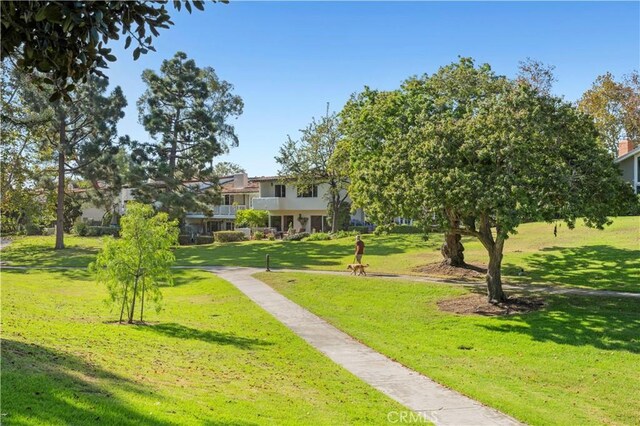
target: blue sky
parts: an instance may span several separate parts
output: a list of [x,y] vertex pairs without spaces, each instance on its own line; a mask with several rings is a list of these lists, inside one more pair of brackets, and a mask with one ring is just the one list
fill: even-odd
[[529,57],[557,66],[554,93],[574,102],[589,88],[597,76],[610,70],[617,78],[640,67],[640,2],[313,2],[234,2],[228,4],[207,4],[205,12],[172,12],[176,26],[164,31],[154,42],[157,49],[133,62],[130,50],[124,51],[121,44],[113,46],[118,59],[107,72],[113,85],[121,85],[130,105],[118,130],[139,140],[149,140],[139,121],[135,103],[144,90],[140,75],[145,68],[158,70],[161,62],[182,49],[201,66],[212,66],[221,78],[233,84],[245,103],[244,114],[234,122],[241,145],[218,160],[240,163],[251,175],[272,175],[277,173],[277,164],[273,158],[288,135],[296,136],[312,117],[324,114],[327,102],[338,112],[352,93],[359,91],[366,85],[380,89],[394,89],[409,76],[434,72],[439,67],[457,60],[457,56],[471,56],[479,62],[488,62],[499,75],[515,76],[519,61]]

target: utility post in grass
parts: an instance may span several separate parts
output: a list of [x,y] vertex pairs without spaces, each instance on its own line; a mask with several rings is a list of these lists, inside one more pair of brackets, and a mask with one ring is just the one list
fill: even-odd
[[175,260],[171,247],[177,244],[178,232],[177,222],[168,220],[167,213],[155,213],[151,206],[138,203],[130,203],[127,207],[127,212],[121,219],[120,239],[108,238],[96,259],[89,267],[96,277],[97,281],[107,285],[110,300],[120,306],[120,322],[122,322],[126,309],[128,323],[133,323],[137,298],[141,300],[140,321],[143,321],[145,300],[151,300],[159,311],[161,298],[160,285],[172,285],[173,281],[170,269]]

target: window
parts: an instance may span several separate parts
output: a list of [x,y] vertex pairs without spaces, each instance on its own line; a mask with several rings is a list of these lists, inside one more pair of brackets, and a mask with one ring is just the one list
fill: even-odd
[[317,185],[311,185],[305,188],[299,188],[297,193],[297,197],[300,198],[317,198],[318,196],[318,189]]
[[233,203],[233,195],[224,195],[224,205],[232,205]]
[[275,197],[281,198],[285,198],[286,196],[286,186],[284,185],[277,185],[279,184],[275,185]]

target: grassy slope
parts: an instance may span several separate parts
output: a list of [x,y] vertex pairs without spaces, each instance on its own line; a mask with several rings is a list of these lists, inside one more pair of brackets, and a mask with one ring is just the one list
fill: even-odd
[[85,271],[4,271],[2,276],[2,423],[27,425],[44,424],[93,424],[98,419],[104,424],[132,425],[137,424],[301,424],[385,423],[387,411],[404,409],[328,360],[251,302],[229,284],[205,272],[187,271],[176,272],[177,286],[163,289],[166,309],[158,313],[148,310],[148,326],[127,326],[114,323],[117,314],[102,303],[107,290],[91,281]]
[[[513,283],[556,284],[560,285],[640,292],[640,217],[614,218],[614,224],[603,231],[589,229],[578,223],[576,230],[569,230],[563,225],[558,228],[558,237],[553,237],[553,224],[539,223],[523,224],[518,233],[506,242],[503,264],[505,281]],[[215,265],[264,266],[266,253],[270,255],[272,267],[308,269],[341,270],[353,260],[353,240],[347,239],[311,242],[276,242],[262,241],[217,245],[181,247],[175,252],[180,265]],[[378,237],[367,234],[364,238],[367,245],[365,262],[370,264],[372,272],[410,274],[419,266],[440,261],[441,236],[433,235],[426,243],[418,235],[395,235]],[[17,240],[2,253],[3,260],[16,265],[48,265],[69,266],[86,265],[93,257],[100,240],[95,238],[67,238],[69,249],[58,253],[50,250],[54,242],[52,237],[30,237]],[[468,263],[485,264],[487,260],[486,252],[477,240],[465,238],[465,255]],[[524,275],[519,275],[520,267],[525,270]]]
[[540,312],[508,317],[462,316],[440,312],[435,301],[464,293],[463,289],[447,286],[359,277],[341,277],[300,273],[261,273],[257,277],[269,283],[283,294],[380,352],[442,383],[531,424],[634,424],[640,422],[640,378],[637,373],[640,362],[640,305],[637,301],[619,299],[550,297],[548,306]]

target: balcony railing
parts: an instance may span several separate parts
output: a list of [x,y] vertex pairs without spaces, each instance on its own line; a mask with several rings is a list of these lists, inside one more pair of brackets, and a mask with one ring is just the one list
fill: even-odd
[[219,205],[212,208],[212,212],[213,216],[207,216],[201,212],[188,212],[186,216],[189,218],[223,217],[226,218],[234,218],[238,210],[243,210],[248,207],[244,205]]
[[281,205],[283,198],[275,197],[257,197],[252,199],[252,208],[258,210],[281,210]]
[[246,206],[242,205],[222,205],[218,206],[214,206],[213,212],[214,216],[218,215],[223,216],[235,216],[237,211],[246,209]]

